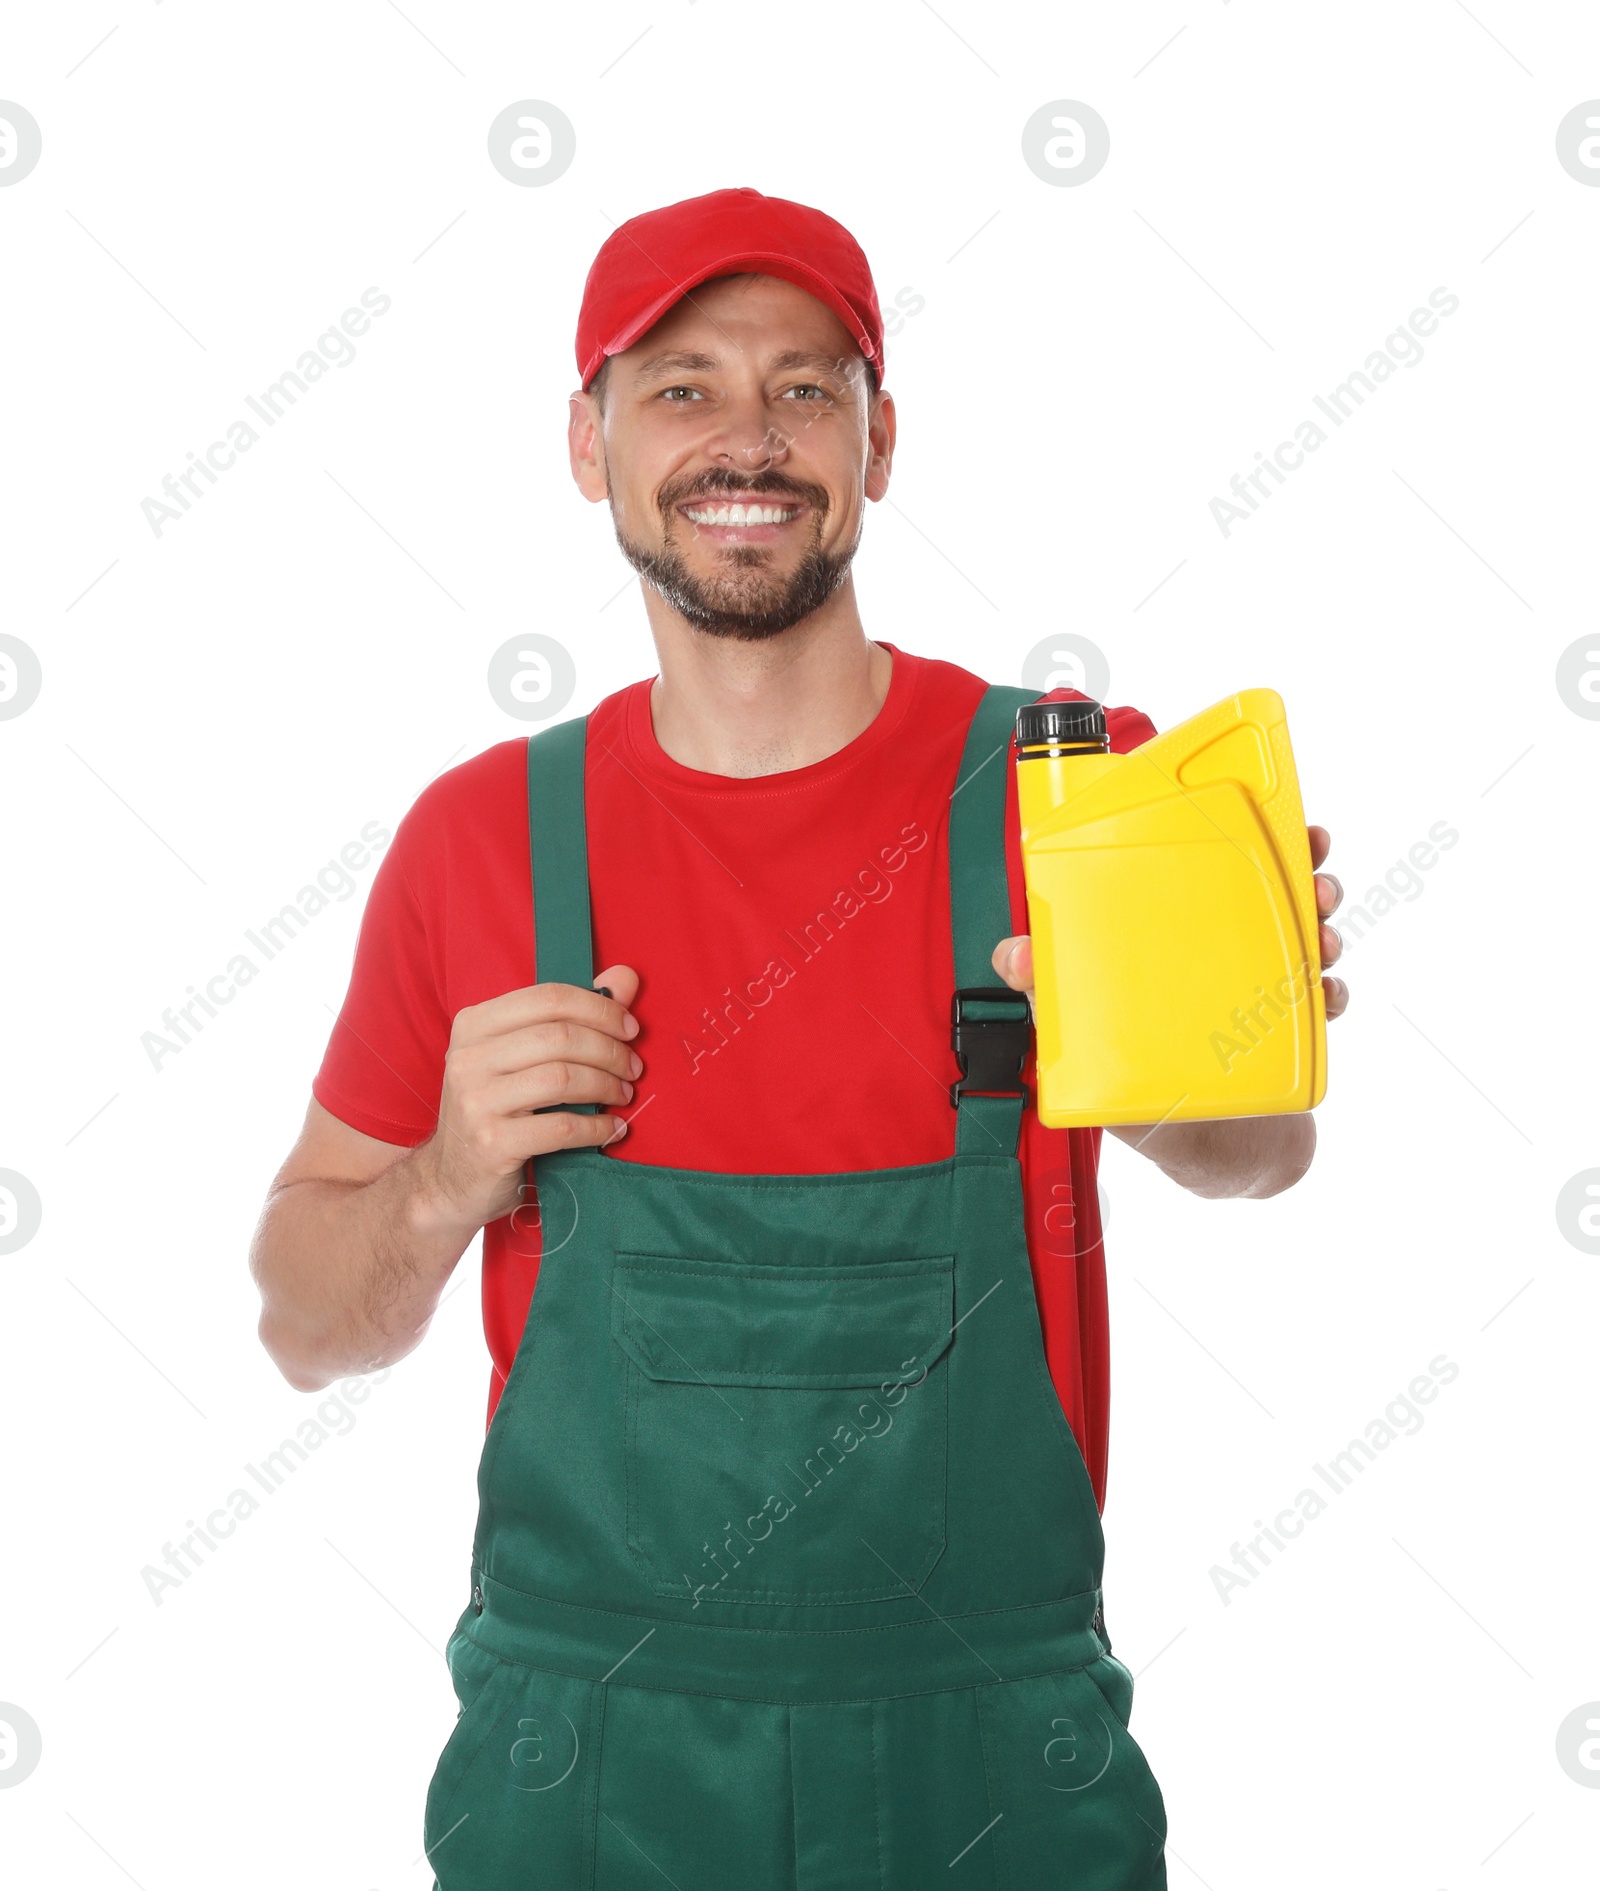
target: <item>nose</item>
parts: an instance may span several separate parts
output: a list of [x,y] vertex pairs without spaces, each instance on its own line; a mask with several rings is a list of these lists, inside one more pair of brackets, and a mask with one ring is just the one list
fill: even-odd
[[756,396],[732,399],[725,408],[714,436],[706,443],[711,456],[719,465],[747,473],[760,473],[784,464],[793,438],[773,423],[763,402]]

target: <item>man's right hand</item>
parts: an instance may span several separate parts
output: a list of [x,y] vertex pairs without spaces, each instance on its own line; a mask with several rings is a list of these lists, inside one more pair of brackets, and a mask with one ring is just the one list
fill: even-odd
[[538,983],[461,1010],[455,1018],[446,1059],[437,1130],[417,1153],[419,1177],[438,1212],[475,1230],[517,1208],[526,1159],[561,1148],[608,1142],[627,1132],[626,1120],[603,1110],[592,1114],[561,1107],[583,1102],[613,1105],[630,1102],[643,1061],[630,1044],[639,1027],[629,1008],[640,986],[636,971],[615,965],[596,977],[614,996],[562,983]]
[[321,1389],[337,1377],[391,1365],[421,1343],[453,1269],[481,1227],[517,1209],[526,1159],[555,1149],[603,1143],[627,1128],[611,1111],[575,1113],[574,1103],[627,1104],[642,1065],[631,1045],[638,974],[616,965],[595,980],[614,996],[550,981],[507,993],[457,1014],[446,1059],[437,1130],[415,1147],[381,1140],[354,1129],[312,1099],[301,1135],[272,1185],[251,1248],[251,1269],[262,1294],[261,1339],[289,1383],[304,1391]]

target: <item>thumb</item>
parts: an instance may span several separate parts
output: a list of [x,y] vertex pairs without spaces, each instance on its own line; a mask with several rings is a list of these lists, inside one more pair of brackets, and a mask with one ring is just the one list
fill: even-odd
[[596,974],[594,981],[595,988],[606,987],[613,999],[626,1009],[631,1009],[639,991],[640,981],[638,973],[631,967],[619,964],[611,966]]
[[992,955],[992,964],[997,975],[1012,989],[1031,994],[1034,981],[1031,940],[1026,934],[1003,939],[996,947]]

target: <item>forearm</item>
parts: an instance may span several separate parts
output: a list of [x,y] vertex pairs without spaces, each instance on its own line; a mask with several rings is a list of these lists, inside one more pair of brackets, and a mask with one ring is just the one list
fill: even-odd
[[478,1229],[446,1211],[424,1181],[420,1151],[412,1151],[368,1183],[307,1179],[280,1186],[269,1197],[251,1247],[251,1269],[262,1294],[261,1341],[286,1378],[299,1390],[315,1391],[341,1377],[394,1364],[420,1343],[452,1271]]
[[1194,1193],[1205,1198],[1262,1198],[1276,1195],[1296,1183],[1311,1165],[1317,1139],[1311,1114],[1287,1115],[1137,1126],[1114,1126],[1110,1132],[1153,1160],[1170,1177]]

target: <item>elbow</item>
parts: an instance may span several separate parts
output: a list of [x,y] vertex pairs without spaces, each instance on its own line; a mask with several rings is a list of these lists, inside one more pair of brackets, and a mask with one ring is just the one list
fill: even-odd
[[1251,1118],[1205,1119],[1182,1125],[1156,1157],[1167,1174],[1202,1199],[1263,1199],[1279,1195],[1299,1181],[1310,1167],[1316,1147],[1316,1132],[1310,1113]]
[[300,1285],[305,1272],[268,1241],[268,1224],[265,1216],[250,1251],[249,1267],[261,1299],[256,1332],[261,1345],[286,1382],[299,1393],[319,1393],[341,1377],[365,1373],[390,1361],[355,1359],[351,1323],[336,1318],[335,1310],[309,1297]]
[[286,1382],[297,1391],[309,1393],[323,1390],[337,1374],[323,1359],[324,1349],[280,1275],[262,1232],[258,1232],[249,1257],[250,1271],[260,1295],[261,1306],[256,1333],[263,1348]]
[[1254,1181],[1243,1193],[1253,1199],[1266,1199],[1281,1194],[1299,1182],[1309,1170],[1315,1154],[1317,1135],[1314,1119],[1309,1112],[1277,1119],[1279,1129]]
[[298,1392],[319,1393],[340,1379],[365,1376],[391,1367],[413,1349],[426,1331],[426,1322],[406,1344],[372,1338],[366,1346],[359,1345],[348,1328],[310,1328],[303,1317],[294,1317],[267,1299],[258,1322],[258,1338],[285,1381]]
[[299,1393],[321,1392],[341,1374],[335,1366],[319,1356],[316,1347],[307,1345],[304,1334],[290,1331],[268,1309],[264,1309],[258,1322],[258,1336],[264,1349],[286,1382]]

